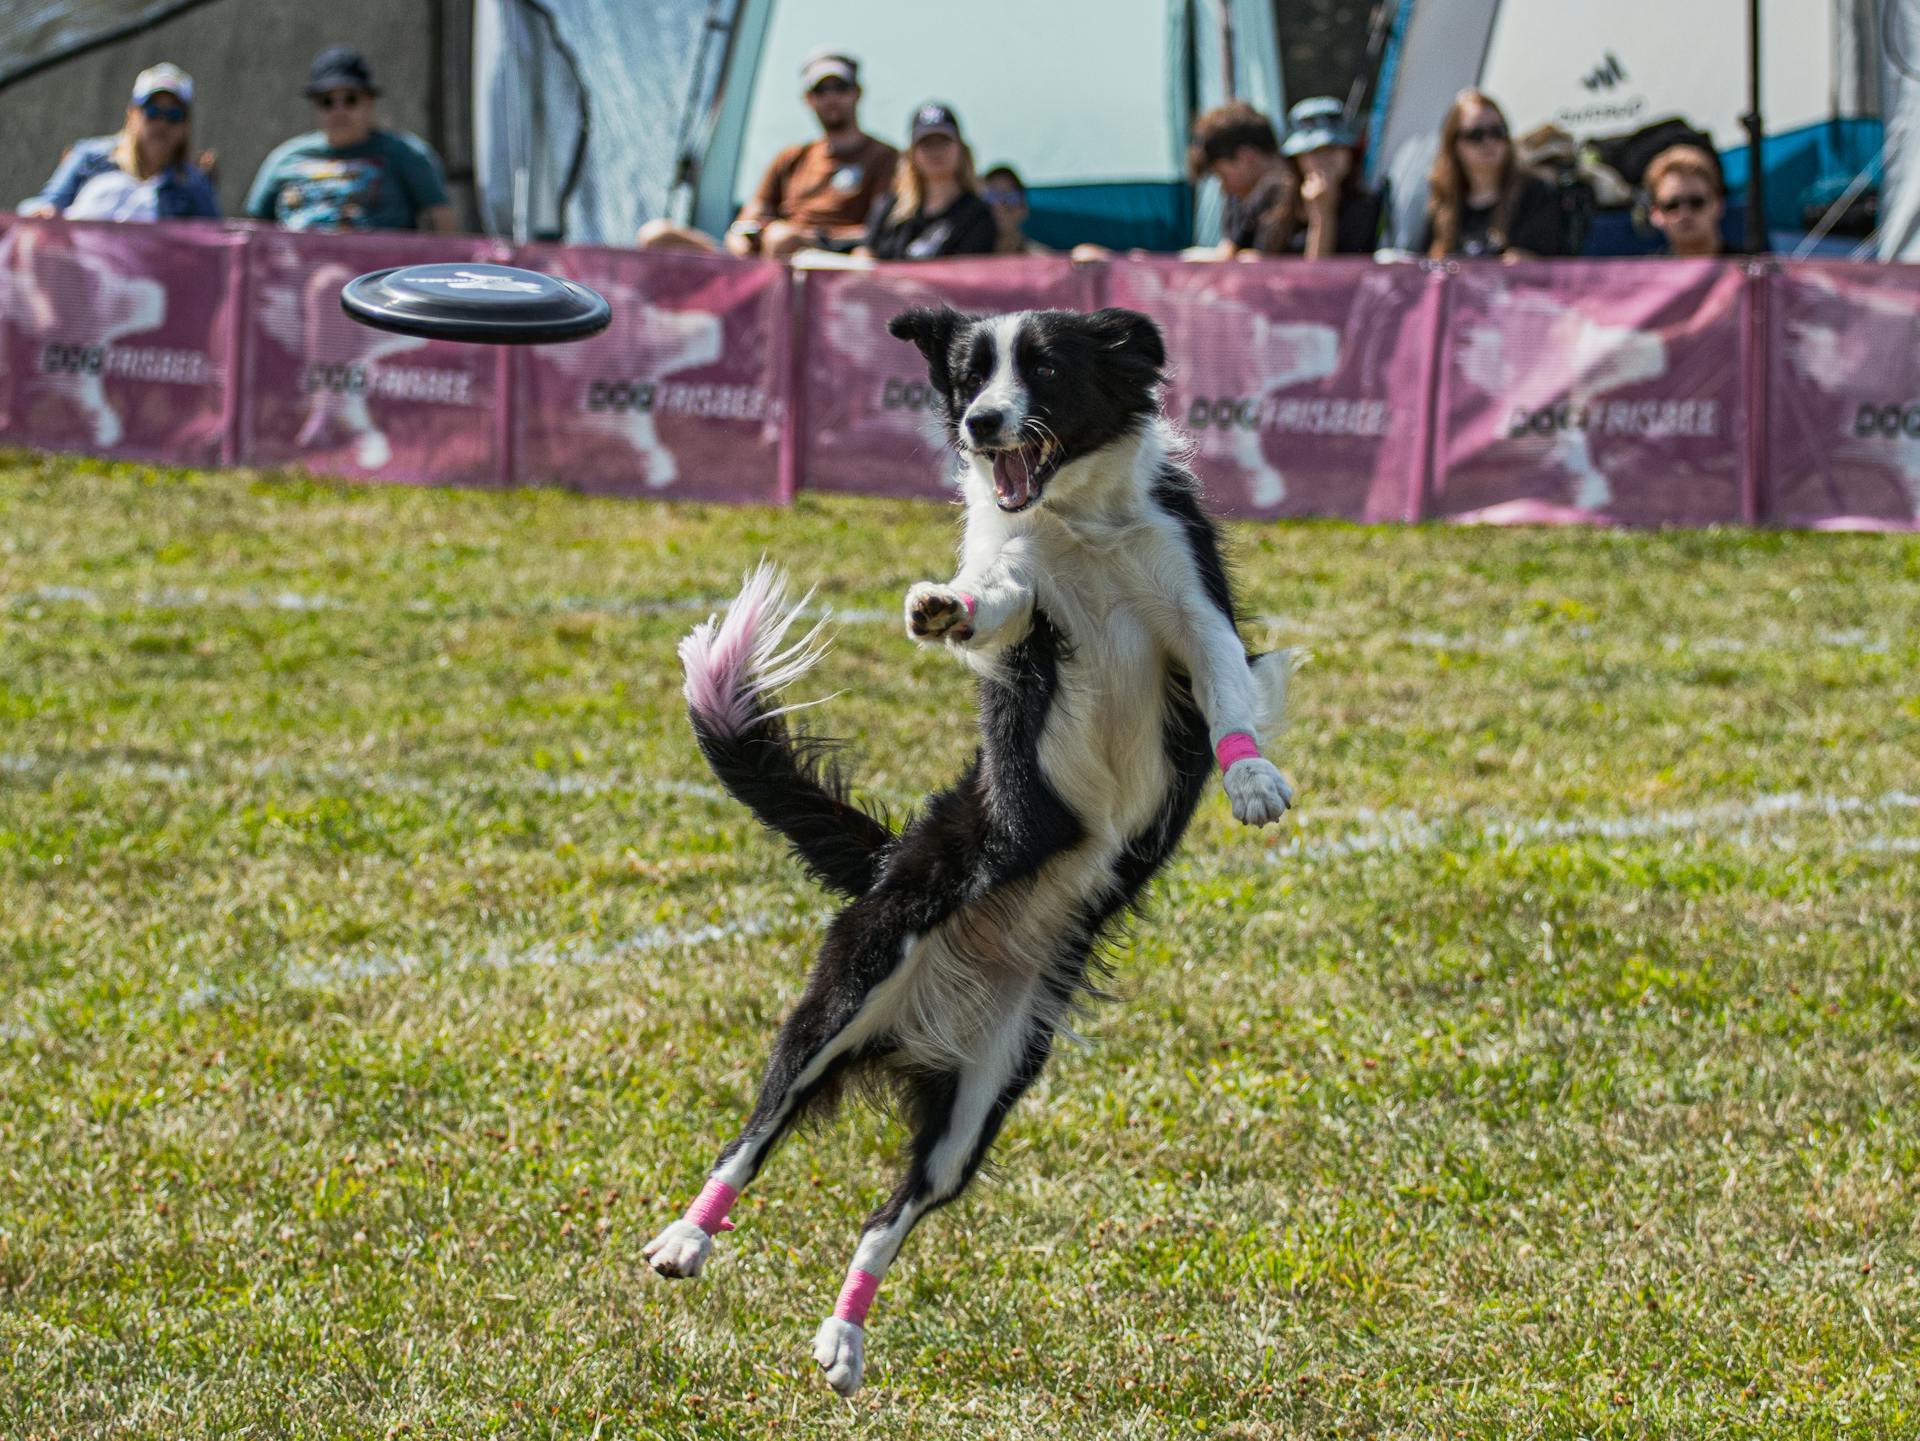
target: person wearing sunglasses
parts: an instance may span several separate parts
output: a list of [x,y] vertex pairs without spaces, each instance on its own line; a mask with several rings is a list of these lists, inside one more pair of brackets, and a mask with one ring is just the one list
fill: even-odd
[[218,218],[220,210],[209,175],[191,162],[191,108],[194,88],[192,78],[176,66],[163,63],[142,71],[135,82],[123,126],[117,134],[77,141],[40,192],[17,207],[21,215],[116,220]]
[[348,46],[338,44],[321,51],[311,65],[306,92],[318,128],[288,140],[269,154],[257,173],[247,199],[246,215],[294,230],[427,230],[449,234],[457,230],[457,219],[447,194],[440,160],[429,145],[417,135],[385,129],[377,123],[376,104],[379,93],[364,55]]
[[1519,165],[1505,116],[1496,103],[1475,88],[1462,91],[1447,112],[1442,128],[1439,149],[1430,174],[1426,233],[1419,248],[1432,258],[1556,256],[1564,253],[1560,200],[1555,188]]
[[[836,49],[822,49],[808,56],[801,67],[802,97],[821,128],[821,139],[786,147],[773,159],[751,199],[742,208],[720,242],[729,254],[784,257],[809,247],[849,253],[863,241],[874,205],[891,191],[899,156],[892,146],[861,131],[856,118],[861,94],[858,61]],[[716,249],[715,241],[697,230],[657,219],[642,226],[635,242],[642,248]]]
[[996,238],[993,253],[1001,255],[1047,256],[1056,252],[1025,235],[1024,227],[1030,215],[1026,186],[1017,171],[1011,165],[1001,164],[989,169],[982,178],[982,196],[993,216],[996,227]]
[[1728,253],[1720,231],[1725,211],[1724,186],[1717,163],[1706,151],[1691,145],[1675,145],[1661,151],[1649,164],[1644,179],[1651,224],[1664,235],[1670,256],[1708,259]]

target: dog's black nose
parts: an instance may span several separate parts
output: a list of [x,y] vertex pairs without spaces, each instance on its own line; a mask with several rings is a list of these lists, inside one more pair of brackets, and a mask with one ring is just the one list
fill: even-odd
[[969,435],[976,443],[991,441],[1001,433],[1005,420],[1004,413],[998,410],[980,410],[967,414],[965,425]]

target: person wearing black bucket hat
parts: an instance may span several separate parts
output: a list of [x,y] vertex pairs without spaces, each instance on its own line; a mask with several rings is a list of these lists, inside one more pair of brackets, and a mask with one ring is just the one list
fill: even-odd
[[1281,144],[1281,154],[1296,166],[1301,177],[1297,201],[1305,222],[1294,229],[1289,250],[1311,259],[1339,255],[1371,255],[1378,246],[1383,210],[1381,197],[1365,185],[1359,162],[1359,140],[1340,100],[1324,96],[1301,100],[1289,111],[1287,135]]
[[458,228],[437,155],[419,136],[385,129],[376,124],[375,102],[380,92],[364,54],[347,45],[332,45],[321,51],[311,63],[305,92],[320,128],[285,142],[268,156],[257,174],[247,200],[246,214],[293,229],[426,229],[449,234]]
[[910,121],[910,145],[895,175],[892,192],[877,203],[870,220],[866,242],[857,253],[887,260],[993,253],[999,233],[993,214],[982,196],[971,153],[961,134],[957,118],[947,105],[930,101],[917,108]]

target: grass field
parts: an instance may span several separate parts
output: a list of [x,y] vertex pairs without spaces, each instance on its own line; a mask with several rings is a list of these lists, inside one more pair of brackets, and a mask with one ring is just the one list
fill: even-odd
[[0,457],[0,1435],[196,1437],[1908,1437],[1920,1432],[1920,539],[1773,534],[1609,534],[1270,526],[1235,531],[1250,642],[1311,645],[1283,758],[1301,807],[1278,833],[1235,828],[1216,792],[1116,965],[1116,991],[1009,1123],[996,1175],[919,1230],[873,1311],[866,1391],[840,1402],[806,1354],[901,1138],[886,1118],[853,1109],[779,1153],[698,1283],[664,1283],[639,1258],[745,1112],[770,1032],[801,983],[825,900],[704,774],[678,706],[674,643],[766,551],[843,614],[817,721],[853,739],[862,785],[897,809],[956,770],[969,746],[960,668],[905,641],[895,615],[908,582],[948,575],[956,518],[931,506],[809,500],[790,512],[359,488]]

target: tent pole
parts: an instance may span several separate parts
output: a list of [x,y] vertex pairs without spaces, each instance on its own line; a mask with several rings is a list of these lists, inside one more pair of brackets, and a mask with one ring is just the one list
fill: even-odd
[[1748,112],[1741,117],[1749,139],[1749,174],[1747,201],[1746,246],[1752,254],[1761,254],[1767,249],[1768,235],[1766,212],[1761,101],[1761,0],[1748,0],[1749,31],[1748,56]]

